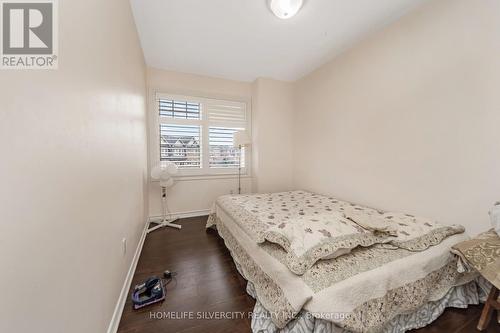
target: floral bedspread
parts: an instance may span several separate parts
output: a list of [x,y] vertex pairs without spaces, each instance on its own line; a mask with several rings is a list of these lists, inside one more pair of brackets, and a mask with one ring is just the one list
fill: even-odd
[[258,243],[271,242],[280,245],[287,253],[285,263],[292,272],[301,276],[320,259],[331,259],[347,253],[359,246],[368,247],[376,244],[391,243],[386,246],[414,251],[422,251],[439,243],[447,237],[465,231],[462,226],[446,226],[431,220],[400,213],[386,212],[306,191],[292,191],[278,193],[223,196],[218,199],[216,204],[227,212],[248,235]]

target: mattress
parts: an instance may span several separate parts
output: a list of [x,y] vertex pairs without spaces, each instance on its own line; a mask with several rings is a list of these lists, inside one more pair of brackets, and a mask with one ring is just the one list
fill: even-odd
[[215,226],[228,247],[242,274],[252,284],[260,304],[270,313],[273,323],[280,328],[284,327],[301,312],[305,311],[316,318],[330,322],[349,331],[356,332],[378,331],[397,315],[412,312],[427,303],[441,299],[455,286],[466,284],[477,276],[472,273],[459,273],[456,268],[456,259],[449,251],[451,246],[468,238],[465,234],[452,235],[423,251],[416,252],[377,245],[366,248],[355,249],[349,254],[333,259],[319,261],[302,276],[292,273],[285,264],[286,253],[280,246],[266,242],[259,244],[249,232],[242,227],[240,210],[223,205],[218,201],[215,205],[206,227]]

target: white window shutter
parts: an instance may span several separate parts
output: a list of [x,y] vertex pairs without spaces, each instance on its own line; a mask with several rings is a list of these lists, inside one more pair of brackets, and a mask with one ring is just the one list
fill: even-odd
[[233,128],[238,129],[245,129],[247,126],[247,121],[246,103],[232,101],[216,100],[209,100],[206,102],[205,109],[211,126],[216,126]]

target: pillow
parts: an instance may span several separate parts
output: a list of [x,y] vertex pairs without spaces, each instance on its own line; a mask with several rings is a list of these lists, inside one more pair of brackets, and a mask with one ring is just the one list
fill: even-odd
[[464,226],[458,225],[444,225],[430,219],[418,217],[409,214],[397,213],[385,213],[381,216],[387,221],[391,223],[396,231],[396,238],[391,240],[390,243],[398,247],[412,251],[423,251],[432,246],[439,244],[446,238],[452,235],[465,232]]
[[355,206],[349,208],[344,211],[344,215],[350,220],[354,222],[359,225],[365,229],[372,231],[386,232],[392,235],[396,235],[397,231],[393,223],[384,217],[384,213],[375,210],[370,208],[364,208]]
[[286,220],[277,225],[272,227],[265,232],[264,237],[267,241],[277,244],[284,248],[287,253],[285,263],[292,272],[298,275],[302,275],[319,260],[324,259],[332,259],[348,253],[354,248],[358,246],[369,246],[376,243],[385,243],[391,240],[390,235],[385,232],[372,232],[363,228],[348,219],[340,212],[330,212],[332,213],[317,214],[313,216],[300,216]]
[[443,225],[429,219],[418,217],[408,214],[388,212],[387,213],[379,212],[373,209],[354,206],[344,211],[345,216],[367,230],[385,232],[397,237],[389,242],[394,246],[412,251],[421,251],[425,250],[431,246],[439,244],[444,239],[455,234],[464,232],[464,227],[455,225],[449,226]]

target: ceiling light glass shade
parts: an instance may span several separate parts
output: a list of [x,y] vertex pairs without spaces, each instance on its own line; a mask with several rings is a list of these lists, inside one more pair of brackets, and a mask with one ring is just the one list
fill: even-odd
[[303,0],[269,0],[269,6],[271,10],[278,18],[283,19],[287,19],[292,17],[296,15],[301,8],[303,4]]

